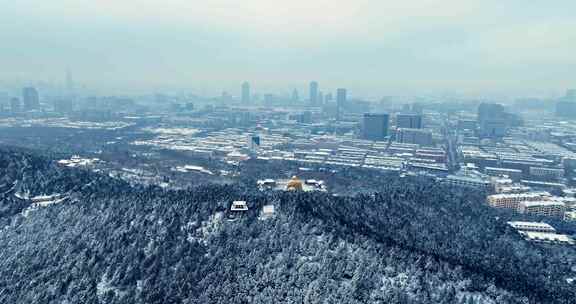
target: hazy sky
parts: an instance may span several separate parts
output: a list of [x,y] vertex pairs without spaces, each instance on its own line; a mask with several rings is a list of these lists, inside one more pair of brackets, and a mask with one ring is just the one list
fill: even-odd
[[91,86],[123,88],[155,86],[203,89],[215,92],[227,89],[234,94],[243,80],[249,80],[255,89],[288,91],[293,87],[303,88],[310,79],[319,80],[321,88],[349,87],[354,92],[371,96],[452,91],[474,93],[482,91],[516,93],[558,92],[576,84],[576,1],[572,0],[298,0],[60,0],[0,0],[0,80],[23,79],[62,80],[66,66],[70,66],[77,80]]

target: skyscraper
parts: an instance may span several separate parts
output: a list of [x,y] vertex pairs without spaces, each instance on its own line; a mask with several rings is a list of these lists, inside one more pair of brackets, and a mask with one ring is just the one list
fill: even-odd
[[318,93],[318,84],[316,81],[312,81],[311,83],[310,81],[310,86],[309,90],[310,96],[310,104],[313,105],[317,105]]
[[346,89],[342,88],[338,88],[336,94],[336,107],[337,107],[336,112],[336,116],[337,121],[342,119],[342,114],[343,108],[346,102],[347,97],[347,93]]
[[21,108],[20,99],[15,97],[11,99],[10,103],[11,107],[11,111],[12,113],[16,113],[20,112]]
[[272,105],[276,103],[276,98],[274,94],[264,94],[263,98],[264,100],[264,104],[268,105]]
[[576,101],[571,101],[567,99],[563,99],[565,100],[561,100],[556,103],[556,116],[564,118],[568,118],[572,119],[576,118]]
[[422,129],[422,115],[416,114],[397,114],[396,119],[396,126],[399,128]]
[[228,102],[232,101],[232,96],[227,91],[223,91],[221,95],[221,101],[224,103],[230,103]]
[[39,109],[39,97],[38,92],[35,88],[31,87],[27,87],[23,89],[23,97],[24,109],[26,110],[30,110]]
[[242,96],[241,100],[243,104],[250,104],[251,102],[251,97],[250,86],[248,82],[244,82],[241,87],[242,95]]
[[297,89],[295,89],[292,91],[291,100],[293,102],[298,102],[300,101],[299,94]]
[[362,138],[364,139],[378,141],[384,140],[388,134],[389,122],[389,114],[379,114],[365,113],[363,117],[362,126]]
[[324,97],[323,92],[319,92],[318,95],[317,104],[320,106],[324,104]]
[[478,112],[478,123],[480,128],[479,133],[480,137],[489,137],[494,138],[505,137],[507,129],[507,125],[506,114],[504,110],[504,106],[500,104],[490,103],[483,103],[479,105]]
[[324,102],[327,103],[331,103],[333,99],[333,97],[332,93],[327,93],[324,97]]
[[402,143],[416,144],[426,146],[432,145],[432,134],[429,130],[405,128],[398,128],[396,134],[396,138],[397,142]]
[[478,108],[478,122],[480,123],[485,120],[492,118],[499,117],[504,113],[504,109],[503,105],[494,103],[481,103]]
[[480,137],[487,138],[501,138],[506,135],[507,127],[507,123],[505,119],[487,119],[482,122],[480,126]]

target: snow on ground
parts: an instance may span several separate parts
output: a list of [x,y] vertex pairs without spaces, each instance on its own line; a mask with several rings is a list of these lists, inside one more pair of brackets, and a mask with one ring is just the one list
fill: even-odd
[[127,292],[122,290],[117,287],[112,285],[112,280],[107,278],[105,274],[101,278],[100,282],[97,283],[96,289],[96,293],[100,301],[104,301],[107,293],[110,292],[114,292],[117,296],[121,297],[125,295]]
[[146,175],[150,175],[150,173],[142,169],[134,168],[122,168],[122,172],[123,171],[136,175],[141,176]]
[[145,128],[142,130],[152,133],[159,134],[180,135],[193,135],[199,132],[200,132],[200,130],[192,128]]
[[24,217],[28,217],[29,213],[36,210],[42,207],[45,207],[62,202],[67,198],[60,194],[54,194],[52,195],[47,195],[37,196],[30,198],[28,198],[32,203],[29,207],[25,208],[21,213]]
[[126,128],[134,125],[134,123],[130,123],[119,121],[99,122],[71,120],[67,118],[4,118],[0,120],[0,127],[24,127],[26,128],[33,127],[67,128],[72,129],[92,129],[115,130]]
[[197,229],[190,231],[191,228],[196,226],[198,224],[195,222],[190,222],[182,229],[189,230],[187,240],[190,242],[199,242],[207,246],[207,240],[210,235],[218,233],[220,227],[225,216],[224,212],[217,212],[209,217],[208,221],[202,221]]
[[4,195],[9,193],[13,191],[14,191],[14,190],[18,184],[18,180],[14,180],[16,181],[13,181],[12,186],[6,191],[2,193]]
[[82,158],[79,156],[74,156],[70,159],[66,159],[60,160],[57,163],[64,166],[71,167],[83,167],[93,165],[97,163],[101,162],[101,160],[97,158]]
[[173,171],[184,173],[191,172],[196,172],[205,173],[211,175],[213,175],[213,172],[204,168],[205,167],[190,165],[186,165],[182,166],[178,166],[171,169]]
[[20,192],[16,192],[14,195],[15,197],[20,199],[27,200],[29,199],[29,195],[30,195],[28,192],[24,193]]

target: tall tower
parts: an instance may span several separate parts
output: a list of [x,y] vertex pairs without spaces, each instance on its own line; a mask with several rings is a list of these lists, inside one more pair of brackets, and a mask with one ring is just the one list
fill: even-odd
[[16,113],[20,112],[21,108],[20,101],[18,98],[15,97],[10,100],[11,109],[12,113]]
[[490,103],[481,103],[478,108],[478,122],[480,129],[480,137],[498,137],[500,138],[505,136],[507,129],[507,120],[505,111],[504,106],[500,104]]
[[25,87],[22,92],[23,96],[23,102],[25,111],[26,110],[30,110],[39,109],[40,106],[39,101],[39,95],[37,90],[33,87]]
[[333,99],[333,97],[332,93],[327,93],[324,97],[324,103],[331,103]]
[[422,115],[418,114],[409,114],[401,113],[396,115],[396,126],[399,128],[420,129],[422,128]]
[[336,103],[337,101],[336,108],[337,106],[336,113],[336,119],[341,121],[342,117],[342,111],[347,99],[347,93],[346,89],[342,88],[338,88],[336,94]]
[[310,94],[310,103],[311,105],[315,105],[317,104],[318,94],[318,83],[315,81],[311,81],[313,82],[310,82],[309,92]]
[[241,100],[243,104],[249,104],[251,103],[251,99],[250,84],[247,82],[243,82],[241,88],[242,94]]
[[297,89],[294,89],[292,92],[291,98],[292,102],[298,102],[300,101],[299,94]]
[[362,126],[362,138],[367,140],[380,141],[384,140],[388,134],[389,122],[389,115],[385,114],[365,113],[363,117]]

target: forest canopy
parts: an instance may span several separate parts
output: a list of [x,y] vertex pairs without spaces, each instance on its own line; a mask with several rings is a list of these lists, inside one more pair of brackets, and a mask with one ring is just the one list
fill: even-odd
[[[525,241],[505,223],[514,215],[497,212],[484,204],[484,193],[448,188],[428,180],[378,175],[378,189],[370,193],[342,196],[320,193],[270,191],[262,192],[246,182],[229,185],[203,185],[183,190],[173,190],[152,186],[139,186],[86,170],[58,167],[50,156],[16,149],[0,148],[0,283],[0,303],[573,303],[576,293],[569,279],[576,277],[574,248],[537,245]],[[30,197],[57,194],[63,197],[57,203],[31,209]],[[230,215],[229,206],[235,200],[246,201],[250,210],[238,215]],[[260,215],[263,205],[275,205],[273,217],[263,219]]]

